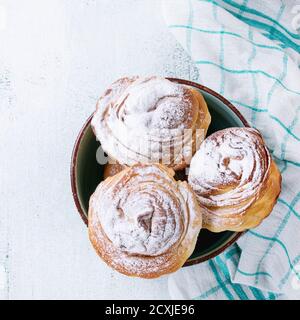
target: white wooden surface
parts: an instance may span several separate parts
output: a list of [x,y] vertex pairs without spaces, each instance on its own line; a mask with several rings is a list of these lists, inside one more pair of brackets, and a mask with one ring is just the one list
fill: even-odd
[[69,168],[72,147],[77,134],[84,121],[93,111],[97,98],[109,83],[121,76],[138,74],[143,75],[155,74],[193,79],[197,75],[188,57],[168,32],[164,24],[159,0],[0,0],[0,298],[7,299],[169,299],[166,278],[155,280],[144,280],[127,278],[109,269],[95,254],[88,240],[87,231],[76,211],[70,191]]

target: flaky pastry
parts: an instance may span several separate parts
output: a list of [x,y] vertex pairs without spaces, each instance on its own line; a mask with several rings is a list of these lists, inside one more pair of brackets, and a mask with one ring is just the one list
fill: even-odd
[[195,196],[187,182],[175,181],[173,177],[175,171],[160,164],[137,164],[124,170],[116,175],[109,177],[100,184],[90,199],[89,214],[89,235],[92,243],[99,256],[110,266],[123,274],[145,278],[155,278],[175,271],[181,267],[193,252],[202,223],[202,213]]
[[121,164],[130,166],[137,163],[161,163],[176,170],[184,169],[190,162],[193,155],[199,147],[205,136],[211,119],[206,103],[200,92],[195,89],[158,77],[152,77],[144,78],[135,77],[131,78],[123,78],[112,84],[98,101],[96,111],[92,120],[92,127],[96,136],[101,143],[103,150],[114,160]]
[[281,187],[281,175],[275,163],[272,159],[260,133],[256,129],[250,128],[229,128],[214,133],[205,140],[198,151],[192,159],[188,179],[189,183],[195,192],[199,203],[204,208],[203,215],[203,227],[214,232],[219,232],[227,230],[236,231],[243,231],[247,229],[253,228],[260,224],[262,220],[268,216],[272,210],[280,193]]

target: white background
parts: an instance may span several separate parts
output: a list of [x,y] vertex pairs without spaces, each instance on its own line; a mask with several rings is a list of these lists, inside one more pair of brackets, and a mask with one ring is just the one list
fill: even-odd
[[125,277],[108,268],[96,255],[89,242],[86,228],[75,209],[70,189],[69,168],[73,144],[81,126],[94,109],[97,98],[111,82],[124,75],[160,75],[194,79],[197,75],[188,57],[168,31],[162,17],[159,0],[0,0],[0,240],[0,298],[7,299],[119,299],[158,299],[169,298],[166,277],[158,280],[144,280]]

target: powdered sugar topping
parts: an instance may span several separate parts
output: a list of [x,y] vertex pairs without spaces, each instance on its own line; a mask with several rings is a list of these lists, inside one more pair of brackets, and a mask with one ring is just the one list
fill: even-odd
[[[207,128],[209,121],[205,117],[208,112],[202,113],[197,99],[189,88],[160,77],[152,77],[150,78],[127,78],[121,79],[114,84],[98,102],[97,109],[92,121],[92,126],[97,137],[101,142],[103,149],[113,158],[123,164],[132,165],[137,162],[148,163],[160,162],[164,154],[170,154],[170,167],[175,160],[181,164],[189,154],[191,149],[187,138],[195,139],[195,130],[201,128],[201,121],[204,121],[204,127]],[[192,135],[187,135],[185,131],[192,131]],[[202,135],[198,133],[197,137],[205,135],[206,130]]]
[[[247,199],[252,197],[254,199],[267,175],[269,171],[270,163],[270,156],[261,136],[257,130],[250,128],[230,128],[214,133],[205,140],[192,160],[189,175],[189,181],[196,193],[200,202],[206,206],[219,207],[240,204]],[[241,206],[240,211],[242,212],[245,208]],[[248,207],[252,203],[247,203]]]
[[177,182],[171,177],[169,172],[163,170],[159,167],[155,165],[149,166],[146,165],[142,166],[135,166],[109,180],[109,179],[102,183],[97,189],[91,200],[91,206],[98,219],[90,223],[97,223],[99,221],[104,232],[111,242],[122,251],[132,255],[137,255],[158,256],[163,254],[175,245],[179,245],[182,239],[186,234],[190,220],[194,220],[197,214],[195,210],[190,204],[187,195],[182,190]]

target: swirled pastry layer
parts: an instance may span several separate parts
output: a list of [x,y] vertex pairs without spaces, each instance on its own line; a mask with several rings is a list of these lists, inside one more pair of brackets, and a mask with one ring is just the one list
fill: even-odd
[[92,126],[95,134],[101,143],[103,150],[113,159],[124,165],[132,165],[136,163],[162,163],[176,170],[185,168],[190,162],[191,158],[205,137],[211,118],[205,100],[197,90],[170,81],[164,78],[155,77],[143,78],[133,77],[135,78],[123,78],[115,82],[111,86],[98,101],[96,111],[92,120]]
[[194,194],[186,182],[175,181],[173,177],[175,171],[159,164],[148,165],[138,164],[123,170],[118,174],[103,181],[98,187],[90,200],[89,215],[89,235],[94,248],[106,263],[123,274],[147,278],[153,278],[175,271],[182,266],[193,252],[202,223],[202,213]]
[[203,226],[211,231],[218,232],[226,230],[241,231],[257,226],[264,218],[270,214],[275,204],[281,188],[281,177],[276,165],[272,159],[260,133],[256,130],[251,128],[229,128],[214,133],[205,140],[191,162],[190,170],[188,179],[191,186],[197,195],[198,201],[205,209],[203,217]]

